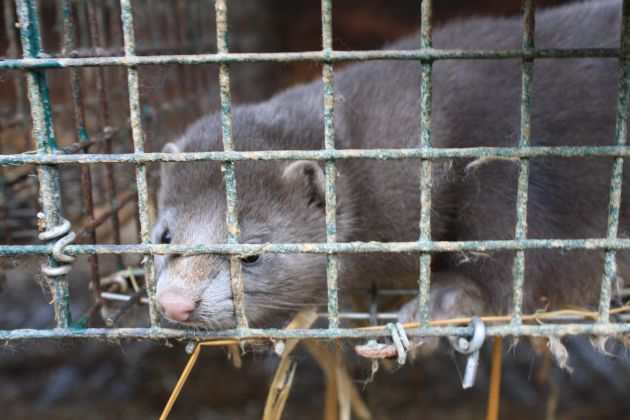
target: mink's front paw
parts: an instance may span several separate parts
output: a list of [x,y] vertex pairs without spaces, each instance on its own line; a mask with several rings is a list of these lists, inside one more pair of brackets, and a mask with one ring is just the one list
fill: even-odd
[[[427,356],[433,353],[438,347],[440,342],[439,337],[422,337],[417,336],[413,337],[409,337],[410,343],[410,352],[412,356],[420,355]],[[398,319],[401,324],[414,323],[420,321],[420,315],[418,299],[413,299],[402,306],[398,313]],[[434,319],[432,315],[430,319]]]
[[[486,306],[480,290],[471,279],[458,274],[448,273],[435,273],[430,290],[429,309],[429,320],[436,320],[453,319],[483,314]],[[410,341],[410,353],[415,354],[430,355],[438,348],[440,341],[439,337],[412,337]],[[420,310],[417,298],[406,303],[400,310],[398,314],[399,322],[403,324],[413,322],[418,322],[420,318]]]

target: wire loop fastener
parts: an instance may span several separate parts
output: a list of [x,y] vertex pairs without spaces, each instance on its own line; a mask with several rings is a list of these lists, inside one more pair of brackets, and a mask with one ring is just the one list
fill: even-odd
[[410,346],[410,343],[404,328],[400,322],[394,323],[388,323],[387,326],[392,336],[392,340],[395,346],[397,355],[397,363],[401,366],[405,364],[408,350]]
[[408,351],[410,350],[411,344],[408,338],[403,325],[399,322],[394,323],[388,323],[386,326],[391,334],[393,344],[389,343],[380,343],[373,339],[369,340],[367,344],[354,346],[356,353],[360,356],[372,359],[382,359],[397,356],[397,363],[401,366],[405,364]]
[[486,333],[486,328],[484,322],[478,317],[472,317],[470,324],[474,329],[472,338],[468,339],[464,337],[449,337],[449,340],[453,348],[458,352],[465,355],[469,355],[467,360],[466,367],[462,381],[462,387],[466,389],[470,388],[474,385],[478,369],[479,361],[479,351],[485,341]]
[[[75,257],[64,253],[66,247],[76,239],[76,234],[71,231],[71,223],[66,219],[61,219],[61,223],[51,229],[39,234],[38,237],[41,241],[49,241],[57,239],[52,248],[52,258],[60,264],[58,267],[48,266],[43,266],[42,271],[46,276],[53,277],[66,275],[72,268],[71,264],[77,259]],[[41,218],[43,217],[41,213],[37,215]]]

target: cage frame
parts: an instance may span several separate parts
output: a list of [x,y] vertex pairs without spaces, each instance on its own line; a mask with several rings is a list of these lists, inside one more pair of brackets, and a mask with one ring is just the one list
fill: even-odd
[[[431,252],[514,251],[511,322],[501,325],[488,325],[487,336],[533,336],[544,337],[584,334],[608,336],[630,333],[630,323],[611,322],[610,310],[617,251],[630,249],[630,239],[618,238],[623,162],[630,154],[626,144],[630,71],[630,0],[623,0],[620,48],[560,49],[537,49],[534,44],[535,0],[524,0],[522,48],[513,50],[442,50],[432,48],[432,0],[421,0],[420,50],[334,51],[332,44],[332,0],[322,0],[322,47],[321,51],[286,53],[233,53],[228,50],[227,0],[215,0],[217,52],[213,54],[137,55],[131,0],[119,0],[124,55],[51,57],[43,51],[35,0],[15,0],[23,53],[23,58],[0,60],[0,69],[25,72],[36,153],[0,155],[0,166],[36,165],[40,188],[42,238],[44,245],[0,245],[0,256],[48,255],[48,271],[53,299],[56,328],[0,330],[0,340],[4,342],[45,338],[162,339],[204,340],[217,338],[248,339],[257,338],[280,339],[292,338],[339,339],[390,337],[388,328],[365,330],[339,327],[338,255],[343,253],[410,252],[418,254],[420,264],[418,283],[419,327],[407,329],[408,336],[471,336],[472,326],[429,326],[429,294],[431,274]],[[229,64],[246,62],[316,62],[322,65],[325,131],[322,150],[235,151],[231,132],[232,114]],[[483,147],[436,149],[431,146],[432,63],[444,59],[520,59],[522,67],[519,141],[517,147]],[[335,148],[333,66],[339,62],[368,60],[415,60],[421,63],[421,84],[419,110],[421,133],[418,148],[405,149],[339,150]],[[619,58],[619,72],[615,137],[613,146],[530,146],[533,70],[534,60],[542,58]],[[234,167],[236,162],[259,160],[308,160],[325,162],[325,202],[326,242],[293,244],[240,244],[238,238],[238,208]],[[515,238],[511,240],[466,241],[433,241],[431,237],[431,163],[440,158],[513,158],[518,164]],[[223,151],[195,153],[148,153],[144,151],[144,135],[140,104],[138,67],[143,65],[172,64],[218,64]],[[398,160],[413,159],[420,161],[419,221],[420,237],[414,242],[338,242],[336,228],[336,161],[344,159]],[[581,239],[527,239],[527,215],[529,159],[535,157],[588,157],[593,156],[614,157],[610,185],[606,237]],[[115,66],[127,71],[129,111],[133,148],[131,153],[88,154],[61,150],[56,145],[46,74],[47,69],[70,69],[71,73],[79,68]],[[152,244],[149,234],[147,164],[153,162],[188,162],[215,161],[222,164],[226,188],[228,243],[196,245]],[[249,328],[245,313],[239,256],[259,253],[314,253],[327,255],[328,328],[294,330]],[[135,167],[141,243],[133,245],[72,244],[74,236],[62,214],[58,166],[71,163],[86,164],[130,163]],[[161,328],[155,297],[156,278],[153,256],[172,254],[192,255],[209,253],[229,256],[237,328],[228,330],[188,330]],[[525,251],[532,249],[602,250],[605,256],[597,320],[592,323],[575,323],[528,325],[523,322],[523,299]],[[125,255],[132,254],[142,255],[149,306],[150,328],[82,328],[72,324],[67,275],[76,256],[88,255],[94,260],[101,254]],[[63,13],[64,25],[72,25],[70,13]],[[77,47],[69,37],[65,45],[69,51]],[[80,140],[88,140],[81,136],[81,121],[76,119]]]

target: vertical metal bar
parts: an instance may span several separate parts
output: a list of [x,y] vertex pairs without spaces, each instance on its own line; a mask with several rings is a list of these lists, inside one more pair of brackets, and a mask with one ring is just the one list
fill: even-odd
[[[4,236],[4,242],[9,245],[12,241],[12,234],[11,217],[8,197],[9,191],[9,186],[6,179],[3,165],[0,169],[0,206],[2,209],[2,213]],[[4,3],[5,32],[7,39],[7,56],[11,58],[18,58],[18,53],[17,43],[15,38],[14,14],[12,2],[6,1]],[[19,118],[21,124],[24,124],[23,95],[21,78],[21,74],[16,72],[13,75],[15,94],[18,105],[15,110],[14,117]],[[3,129],[0,124],[0,153],[2,153],[3,146],[2,141],[2,133]]]
[[[187,47],[188,40],[187,37],[187,27],[191,23],[186,21],[186,17],[185,8],[190,7],[189,3],[178,0],[177,2],[173,2],[175,20],[177,23],[178,30],[177,35],[178,40],[176,45],[177,45],[177,53],[190,53]],[[183,93],[185,98],[189,96],[193,93],[191,71],[192,70],[191,66],[179,65],[178,67],[179,77],[183,84]]]
[[[421,132],[420,145],[421,149],[431,149],[432,91],[432,61],[421,61]],[[432,183],[432,160],[422,158],[420,172],[420,242],[431,242],[431,213],[432,199],[431,195]],[[429,302],[430,293],[431,253],[421,253],[420,258],[419,289],[419,321],[421,325],[427,325],[430,317]],[[428,49],[432,48],[432,0],[423,0],[421,6],[421,49]]]
[[[234,150],[232,134],[232,121],[231,94],[228,64],[222,63],[219,67],[219,74],[223,147],[226,152]],[[225,178],[227,209],[226,221],[228,232],[228,244],[237,244],[239,240],[239,233],[237,213],[237,200],[234,162],[229,161],[221,165]],[[230,256],[231,272],[231,281],[234,304],[235,316],[238,328],[244,329],[248,327],[244,304],[244,288],[241,273],[241,260],[236,256]],[[217,46],[219,54],[228,52],[227,9],[226,0],[215,0]]]
[[[522,66],[521,117],[520,126],[519,149],[530,145],[531,124],[531,115],[532,99],[531,95],[533,75],[533,59],[523,59]],[[515,241],[526,239],[527,231],[527,213],[529,170],[529,158],[520,158],[519,163],[519,171],[517,185]],[[522,325],[522,320],[525,262],[525,252],[516,250],[513,269],[512,325]],[[526,0],[523,17],[523,49],[530,50],[534,48],[535,19],[535,2],[531,0]]]
[[80,33],[80,37],[75,35],[75,49],[78,42],[82,48],[87,49],[89,46],[88,34],[89,32],[89,26],[85,6],[87,2],[83,1],[77,1],[76,4],[76,10],[75,15],[78,21],[79,25]]
[[[4,18],[5,32],[7,39],[7,57],[12,58],[18,58],[18,48],[15,33],[15,28],[14,11],[12,6],[12,2],[7,1],[3,3],[4,7]],[[14,80],[16,80],[15,88],[16,100],[22,99],[22,101],[18,104],[23,105],[23,94],[21,98],[19,95],[20,93],[18,87],[20,78],[18,73],[14,73]],[[15,115],[18,116],[23,109],[22,106],[18,106],[15,110]],[[23,117],[26,115],[20,115]]]
[[[188,22],[187,26],[188,30],[187,32],[189,41],[191,41],[193,50],[192,51],[196,54],[202,54],[201,45],[201,39],[200,34],[197,30],[197,23],[200,19],[201,15],[200,10],[200,4],[198,0],[190,4],[187,8],[187,16]],[[202,90],[201,80],[202,78],[202,66],[194,66],[191,70],[193,74],[193,80],[192,87],[193,95],[195,95]]]
[[[49,94],[45,72],[41,70],[28,70],[27,75],[27,87],[33,125],[33,132],[37,145],[38,153],[47,154],[54,153],[57,149],[54,133]],[[59,186],[59,170],[53,165],[38,165],[37,169],[40,188],[40,197],[43,211],[42,228],[47,231],[52,229],[61,224],[62,220],[61,211],[61,196]],[[42,54],[41,41],[36,6],[33,0],[16,0],[16,6],[20,28],[20,34],[24,58],[36,58]],[[66,275],[52,277],[50,284],[52,294],[56,325],[57,328],[67,328],[71,323],[70,300]],[[48,262],[51,267],[57,267],[58,263],[51,255]]]
[[[615,139],[615,145],[620,146],[626,144],[627,132],[629,83],[630,79],[630,61],[626,58],[619,58],[619,74]],[[618,156],[614,159],[611,178],[607,226],[607,239],[612,241],[617,238],[620,210],[623,167],[623,158]],[[604,272],[602,280],[599,305],[599,312],[598,323],[609,323],[610,313],[610,304],[612,296],[613,283],[616,277],[616,250],[606,250]],[[630,45],[630,0],[624,0],[622,12],[621,45],[621,51],[626,51]]]
[[[160,3],[158,4],[152,4],[148,9],[152,23],[150,26],[151,36],[151,41],[153,48],[153,54],[158,54],[162,51],[164,51],[164,46],[168,46],[168,39],[165,44],[163,40],[165,36],[163,22],[163,10],[164,6]],[[170,68],[163,67],[162,70],[165,83],[160,88],[156,98],[159,103],[167,103],[170,99],[168,93],[168,84],[166,75],[170,72]],[[160,124],[159,118],[155,123]]]
[[[9,203],[9,186],[4,171],[4,166],[0,166],[0,210],[2,214],[3,232],[3,240],[5,244],[12,244],[12,234],[11,217]],[[3,154],[3,143],[2,139],[3,133],[3,128],[0,123],[0,154]]]
[[[139,96],[139,75],[136,67],[128,67],[128,86],[131,127],[135,153],[140,153],[144,151],[144,136]],[[141,244],[150,244],[150,224],[148,212],[148,189],[146,164],[136,163],[136,179],[138,194],[138,205],[139,211]],[[120,0],[122,26],[124,43],[125,57],[135,57],[135,37],[133,23],[133,12],[130,0]],[[153,254],[146,254],[143,260],[149,305],[149,311],[152,328],[159,326],[160,321],[155,299],[155,282]]]
[[[100,55],[100,51],[94,47],[92,40],[95,34],[97,38],[102,35],[94,31],[99,27],[95,10],[93,17],[91,9],[96,9],[97,3],[102,10],[101,0],[90,0],[81,2],[81,13],[85,16],[86,22],[85,24],[87,32],[81,34],[84,48],[94,54]],[[106,191],[105,185],[106,177],[103,173],[106,172],[106,165],[98,165],[92,168],[92,174],[94,174],[92,188],[98,191]],[[97,74],[102,68],[98,66],[96,67],[83,69],[81,74],[84,76],[83,84],[92,87],[98,85]],[[101,203],[105,201],[100,193],[96,198],[96,204]],[[101,98],[97,96],[97,106],[100,107]],[[87,94],[88,104],[93,95]]]
[[152,24],[150,25],[151,43],[153,49],[153,53],[158,53],[161,51],[162,43],[161,41],[162,37],[162,29],[163,29],[160,25],[159,8],[154,6],[152,7],[148,7],[147,13],[148,11]]
[[[212,35],[212,31],[207,29],[207,25],[209,25],[211,21],[213,21],[211,14],[211,9],[205,7],[201,7],[200,25],[199,28],[201,36],[203,40],[204,47],[211,44],[216,47],[216,40]],[[208,71],[209,67],[208,65],[201,65],[203,77],[203,85],[205,89],[209,89],[212,85],[212,75],[210,71]],[[201,50],[205,53],[207,53],[215,49],[205,49]]]
[[[336,213],[337,209],[336,196],[336,183],[337,173],[335,161],[331,159],[325,162],[325,205],[326,239],[327,243],[333,243],[337,241]],[[334,114],[333,64],[325,61],[322,66],[323,93],[324,107],[324,119],[325,123],[324,130],[324,145],[326,150],[335,150]],[[338,256],[330,253],[327,257],[327,274],[328,313],[329,328],[334,329],[339,327],[338,293]],[[332,39],[332,7],[331,0],[322,0],[322,49],[325,59],[333,52]]]
[[[177,24],[176,15],[178,6],[178,2],[172,1],[164,5],[163,11],[165,15],[167,32],[168,32],[168,41],[167,48],[171,50],[175,49],[179,44],[179,31],[177,31]],[[185,96],[181,94],[186,92],[186,81],[183,75],[183,66],[179,64],[175,64],[172,68],[174,70],[176,82],[171,84],[171,91],[169,94],[170,97],[176,97]],[[177,87],[179,84],[179,90]]]
[[[83,101],[82,97],[79,68],[69,69],[70,75],[70,84],[71,90],[75,124],[75,141],[80,142],[88,142],[89,138],[86,127]],[[76,28],[74,20],[75,16],[69,0],[62,0],[63,37],[62,54],[67,57],[76,56],[77,38]],[[89,165],[83,164],[81,167],[81,180],[84,209],[88,226],[94,221],[94,209],[92,193],[92,180],[91,171]],[[90,265],[92,289],[96,303],[99,307],[102,302],[100,290],[100,282],[98,264],[98,256],[94,254],[88,257]],[[93,244],[96,243],[95,229],[91,229],[88,234],[88,241]]]
[[117,21],[117,16],[121,13],[120,4],[120,0],[111,0],[110,11],[110,24],[112,40],[112,47],[117,47],[124,46],[124,36],[122,27],[118,25],[113,23]]
[[[110,16],[109,17],[109,23],[110,35],[112,44],[111,47],[115,49],[125,45],[124,33],[121,25],[117,24],[118,19],[122,14],[122,9],[120,4],[120,0],[109,0],[108,7]],[[142,226],[140,214],[140,207],[138,206],[133,208],[134,212],[133,217],[135,222],[136,230],[136,236],[139,240],[142,236]],[[129,85],[127,81],[128,73],[123,66],[115,69],[116,75],[119,79],[117,83],[118,85],[127,84],[127,90],[129,90]],[[131,135],[130,145],[130,149],[134,149],[134,139]],[[150,287],[147,287],[148,293],[151,291]],[[131,106],[128,111],[131,113]],[[165,2],[159,2],[160,5]],[[134,44],[134,52],[135,50],[135,42]],[[133,188],[132,184],[129,188]]]
[[[162,1],[155,6],[159,13],[159,20],[160,24],[163,28],[162,32],[163,36],[162,48],[168,49],[175,44],[174,33],[172,22],[172,15],[167,8],[169,6]],[[166,97],[177,97],[177,89],[175,83],[166,78],[164,88]],[[170,66],[168,72],[172,70],[176,72],[175,66]]]
[[[18,118],[22,133],[24,133],[24,147],[17,150],[26,150],[30,144],[29,131],[27,127],[27,112],[25,100],[25,88],[21,73],[16,72],[13,77],[16,100],[15,117]],[[8,46],[7,52],[8,57],[15,58],[19,57],[19,51],[16,34],[15,17],[15,11],[10,1],[4,1],[5,30]]]
[[[87,12],[87,5],[88,1],[75,1],[75,27],[78,23],[79,32],[75,38],[75,44],[86,50],[89,48],[89,22]],[[91,85],[93,82],[93,72],[90,68],[83,70],[84,80]]]
[[[148,32],[148,21],[150,18],[148,12],[148,0],[135,0],[136,11],[137,11],[134,17],[134,27],[136,40],[141,39],[143,42]],[[137,41],[137,44],[140,44],[141,54],[142,52],[142,46],[146,47],[148,43],[146,44]]]
[[[96,22],[98,30],[97,34],[100,41],[100,46],[103,48],[107,48],[108,44],[107,36],[112,33],[110,30],[109,34],[105,29],[108,25],[107,26],[108,19],[111,15],[108,10],[109,6],[105,2],[105,0],[98,0],[90,2],[90,9],[96,9]],[[90,25],[92,25],[92,18],[90,18]],[[91,38],[94,40],[94,37]]]
[[[105,75],[103,67],[96,67],[95,72],[96,91],[98,98],[98,106],[99,124],[103,131],[107,132],[111,129],[109,126],[109,110],[108,99],[105,87]],[[102,7],[98,10],[94,1],[89,3],[88,9],[91,43],[96,51],[103,49],[101,19],[98,18],[98,12],[102,12]],[[105,163],[106,177],[105,189],[107,198],[113,208],[118,204],[114,174],[114,167],[112,163]],[[117,212],[113,212],[111,218],[114,244],[121,244],[120,227],[120,221]],[[124,266],[122,255],[115,255],[116,266],[117,270],[122,270]],[[105,144],[105,154],[112,154],[111,137]]]

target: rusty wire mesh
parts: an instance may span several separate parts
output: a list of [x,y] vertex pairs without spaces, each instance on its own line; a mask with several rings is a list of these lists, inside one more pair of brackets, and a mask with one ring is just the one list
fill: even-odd
[[[187,28],[173,24],[173,16],[142,1],[97,2],[63,0],[60,15],[64,44],[60,54],[45,54],[35,0],[16,0],[19,40],[13,25],[13,7],[5,1],[6,35],[12,56],[0,62],[0,70],[26,74],[26,87],[15,77],[15,110],[2,115],[2,130],[31,128],[36,151],[28,153],[30,137],[4,147],[0,159],[5,245],[0,245],[0,256],[48,255],[48,265],[44,268],[53,296],[56,328],[45,330],[0,330],[0,339],[8,341],[48,337],[167,338],[350,338],[390,336],[388,329],[358,330],[340,324],[340,319],[391,319],[393,314],[349,314],[339,312],[338,257],[339,253],[412,252],[419,254],[420,270],[417,290],[421,327],[408,330],[408,335],[471,335],[471,326],[432,326],[428,325],[432,252],[514,250],[512,315],[510,323],[488,326],[487,335],[529,335],[542,336],[576,334],[612,335],[630,332],[630,323],[610,316],[610,308],[617,250],[630,249],[630,240],[617,237],[623,161],[630,153],[626,145],[630,67],[630,8],[624,0],[621,44],[619,49],[537,49],[534,44],[534,0],[525,0],[522,49],[512,50],[442,50],[431,48],[432,1],[421,1],[421,49],[406,51],[337,51],[332,48],[332,1],[322,0],[322,51],[290,53],[232,53],[228,51],[227,1],[215,0],[216,52],[209,52],[215,40],[203,26],[210,17],[210,2],[178,2],[178,13],[189,13],[196,24]],[[324,94],[325,137],[323,150],[238,152],[233,148],[230,64],[248,62],[305,62],[321,63]],[[431,146],[432,65],[437,59],[521,59],[522,65],[521,123],[518,147],[492,148],[438,149]],[[417,149],[339,150],[335,148],[333,65],[341,61],[383,60],[418,60],[421,64],[421,95],[418,111],[422,129]],[[550,147],[530,145],[531,98],[533,61],[542,58],[619,58],[616,138],[613,146]],[[326,244],[239,244],[234,164],[239,160],[324,160],[326,188]],[[433,161],[440,158],[507,157],[517,159],[519,165],[515,236],[513,240],[469,241],[433,241],[431,237],[431,178]],[[343,159],[401,160],[411,158],[420,160],[420,237],[415,242],[379,243],[340,243],[336,234],[336,161]],[[530,157],[564,157],[603,156],[615,158],[611,178],[607,233],[605,238],[571,239],[527,239],[527,207]],[[243,304],[239,254],[266,253],[319,253],[327,255],[328,327],[303,330],[249,329]],[[153,162],[221,161],[226,176],[228,244],[156,245],[150,241],[151,192],[147,167]],[[145,152],[146,130],[151,113],[140,101],[139,70],[153,65],[178,65],[182,91],[193,97],[213,83],[201,67],[206,64],[218,65],[223,152],[165,154]],[[216,331],[162,329],[156,305],[153,254],[183,254],[216,253],[230,256],[237,329]],[[562,322],[534,325],[523,322],[523,290],[526,249],[600,250],[606,253],[597,321],[593,322]],[[108,328],[90,328],[72,317],[66,276],[78,255],[89,255],[95,310],[105,298],[126,300],[108,320]],[[56,69],[69,69],[71,116],[65,124],[71,124],[74,137],[68,146],[60,147],[52,121],[53,109],[46,77]],[[144,277],[146,285],[127,297],[101,290],[99,257],[115,255],[117,270],[125,268],[124,258],[142,257],[143,270],[119,275]],[[145,292],[149,310],[150,328],[117,328],[117,319],[134,303],[143,300]],[[64,167],[74,164],[81,185],[79,205],[65,205],[60,178]],[[121,213],[133,205],[139,242],[123,245],[120,237]],[[127,98],[110,95],[104,84],[104,77],[126,76]],[[81,87],[82,70],[91,69],[96,101],[89,101]],[[14,233],[12,215],[17,213],[14,203],[25,197],[19,208],[26,212],[27,228]],[[97,244],[97,229],[112,223],[113,245]],[[114,165],[126,164],[135,181],[121,187]],[[153,48],[136,49],[136,33],[153,34]],[[38,187],[42,212],[37,216],[28,212],[39,205],[26,191]],[[113,108],[129,116],[119,127],[110,123]],[[169,29],[163,38],[150,21],[165,21]],[[96,121],[86,120],[85,106],[96,108]],[[43,244],[24,245],[33,239],[38,226]],[[81,220],[83,226],[73,234],[70,220]],[[71,208],[82,208],[82,217],[71,217]],[[90,148],[98,147],[99,153],[84,153]],[[37,171],[37,186],[33,180],[32,167]],[[105,194],[93,194],[95,184]],[[12,168],[11,180],[6,175],[6,167]],[[16,58],[21,44],[23,58]],[[104,208],[96,214],[95,205]]]

